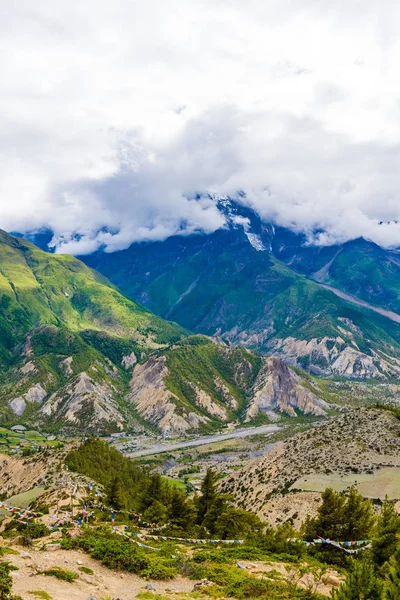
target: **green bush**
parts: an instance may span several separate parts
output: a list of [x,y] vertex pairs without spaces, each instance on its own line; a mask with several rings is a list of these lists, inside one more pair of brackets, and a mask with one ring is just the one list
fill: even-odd
[[79,571],[89,575],[94,575],[94,571],[93,570],[89,568],[84,566],[77,567]]
[[48,527],[41,523],[34,523],[26,525],[19,523],[16,530],[23,532],[25,538],[37,539],[49,535],[50,531]]
[[78,578],[78,574],[76,572],[65,569],[56,566],[42,572],[43,575],[48,576],[53,576],[60,580],[66,581],[70,583],[74,582]]
[[10,573],[13,568],[11,564],[7,562],[0,562],[0,600],[8,600],[11,598],[12,580]]
[[87,531],[82,537],[72,540],[64,537],[61,541],[63,548],[68,549],[79,548],[89,553],[91,557],[99,560],[110,569],[127,571],[145,577],[155,579],[166,580],[174,578],[177,574],[176,561],[166,558],[159,554],[155,555],[145,551],[128,541],[115,534],[110,534],[109,529],[101,529],[94,531]]
[[36,597],[36,598],[40,598],[44,600],[52,600],[52,597],[46,591],[38,590],[30,590],[32,591],[28,591],[28,593]]

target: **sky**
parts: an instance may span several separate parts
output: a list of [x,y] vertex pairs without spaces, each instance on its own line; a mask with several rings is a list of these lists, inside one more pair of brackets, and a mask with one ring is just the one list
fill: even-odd
[[134,241],[163,239],[175,233],[211,232],[225,224],[207,193],[230,194],[245,191],[246,201],[266,219],[307,234],[310,243],[327,245],[363,236],[387,247],[400,247],[400,36],[400,5],[390,0],[169,0],[69,0],[0,0],[0,50],[2,58],[0,85],[0,227],[8,231],[28,232],[51,229],[56,251],[83,254],[102,248],[108,252],[128,247]]

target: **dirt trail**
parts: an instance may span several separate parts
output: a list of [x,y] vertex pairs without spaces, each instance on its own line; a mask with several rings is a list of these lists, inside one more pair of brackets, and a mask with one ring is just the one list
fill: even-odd
[[[25,600],[35,600],[35,596],[27,592],[32,591],[46,591],[55,600],[87,600],[91,595],[95,595],[98,599],[108,596],[122,600],[133,600],[139,592],[144,591],[147,583],[151,583],[159,594],[163,594],[169,590],[179,592],[192,592],[194,582],[184,578],[177,578],[169,582],[149,582],[135,575],[113,571],[103,566],[83,552],[75,550],[58,550],[56,551],[37,551],[21,552],[21,555],[7,555],[7,559],[19,569],[12,573],[14,583],[13,588],[13,593],[19,595]],[[52,576],[36,575],[36,569],[45,570],[55,566],[74,571],[79,574],[79,578],[72,583],[61,581]],[[77,570],[82,565],[93,570],[94,575],[88,575]]]
[[364,307],[377,313],[382,315],[395,322],[400,323],[400,315],[392,311],[386,310],[372,305],[366,302],[339,290],[338,289],[325,284],[319,283],[320,286],[332,292],[339,297],[354,304]]

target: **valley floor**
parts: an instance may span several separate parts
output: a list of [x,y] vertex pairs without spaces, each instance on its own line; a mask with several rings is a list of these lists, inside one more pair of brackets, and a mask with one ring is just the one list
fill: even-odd
[[281,427],[274,425],[264,425],[257,427],[250,427],[243,429],[233,430],[227,433],[218,434],[201,437],[192,440],[175,442],[176,441],[166,442],[155,442],[144,448],[132,452],[128,451],[129,443],[124,444],[120,444],[116,447],[128,457],[135,458],[159,454],[185,448],[200,446],[207,444],[216,443],[231,439],[249,437],[260,434],[271,434],[280,431]]

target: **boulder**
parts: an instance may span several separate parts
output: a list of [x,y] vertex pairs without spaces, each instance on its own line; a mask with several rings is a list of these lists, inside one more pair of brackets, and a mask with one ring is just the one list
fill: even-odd
[[60,550],[61,548],[61,544],[59,543],[55,543],[57,544],[46,544],[45,547],[45,551],[51,551],[49,552]]

